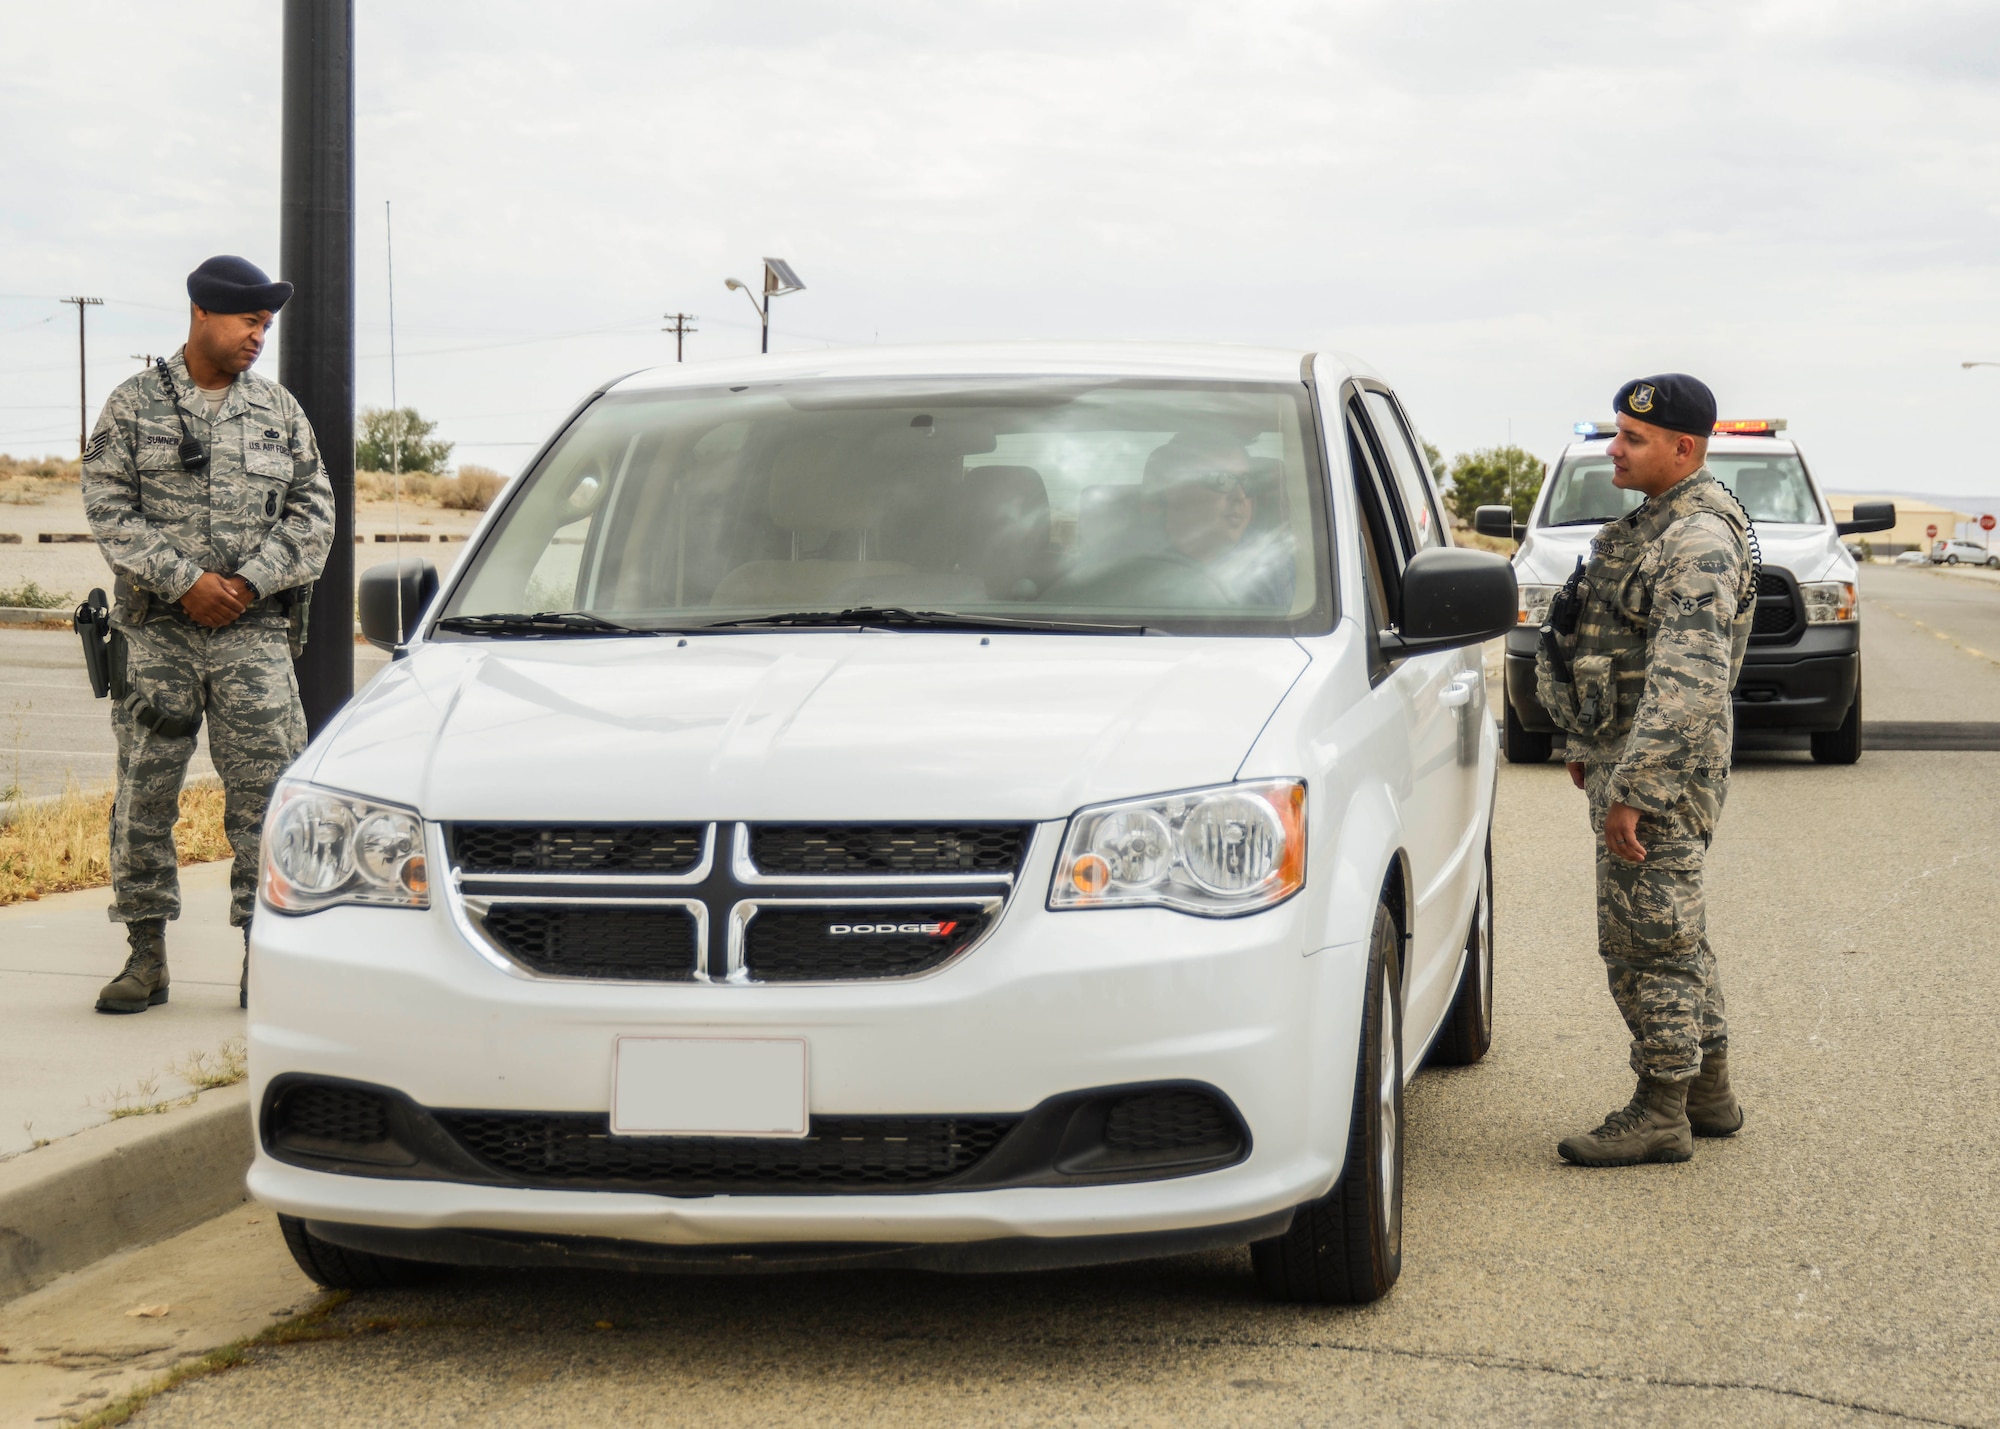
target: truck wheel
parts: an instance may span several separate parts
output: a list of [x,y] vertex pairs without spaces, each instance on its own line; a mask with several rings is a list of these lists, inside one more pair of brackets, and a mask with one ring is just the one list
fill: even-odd
[[1862,693],[1858,682],[1854,699],[1841,725],[1836,730],[1812,732],[1810,737],[1812,758],[1816,763],[1847,765],[1855,764],[1862,754]]
[[1445,1026],[1434,1043],[1428,1061],[1441,1066],[1469,1066],[1481,1060],[1491,1046],[1493,1025],[1493,938],[1494,926],[1492,845],[1490,830],[1485,847],[1481,884],[1466,937],[1464,966]]
[[1358,1304],[1377,1300],[1393,1286],[1400,1272],[1404,1123],[1399,929],[1386,903],[1378,905],[1373,926],[1360,1051],[1345,1159],[1341,1176],[1326,1196],[1298,1208],[1286,1234],[1251,1245],[1253,1268],[1263,1288],[1274,1298],[1296,1302]]
[[1553,734],[1527,730],[1521,723],[1511,702],[1503,698],[1503,752],[1508,762],[1517,764],[1546,763],[1552,752]]
[[286,1244],[299,1268],[311,1279],[327,1289],[356,1291],[400,1288],[416,1285],[436,1278],[444,1268],[431,1263],[403,1260],[337,1246],[311,1234],[302,1220],[281,1214],[278,1219]]

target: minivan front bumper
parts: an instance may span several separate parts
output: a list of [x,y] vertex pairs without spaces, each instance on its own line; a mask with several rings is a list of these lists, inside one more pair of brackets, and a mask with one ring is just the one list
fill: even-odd
[[1293,1208],[1326,1192],[1340,1172],[1355,1074],[1366,944],[1316,945],[1326,914],[1308,893],[1258,915],[1217,921],[1152,908],[1052,913],[1044,905],[1057,839],[1045,826],[999,925],[962,959],[928,976],[840,985],[723,986],[512,977],[471,946],[441,906],[425,911],[338,907],[297,919],[262,911],[256,921],[249,1063],[259,1117],[280,1077],[317,1077],[390,1089],[420,1108],[565,1115],[609,1110],[614,1039],[630,1035],[801,1037],[810,1045],[810,1112],[818,1117],[1023,1117],[1048,1101],[1092,1089],[1182,1082],[1213,1088],[1243,1121],[1249,1151],[1224,1169],[1096,1184],[1012,1184],[968,1190],[696,1195],[359,1174],[280,1159],[261,1135],[248,1185],[257,1199],[313,1225],[322,1238],[398,1254],[501,1263],[540,1263],[524,1243],[563,1243],[548,1255],[619,1256],[634,1245],[681,1249],[633,1254],[674,1262],[758,1260],[787,1264],[866,1246],[909,1263],[1066,1263],[1162,1253],[1152,1237],[1214,1232],[1243,1239],[1278,1233]]

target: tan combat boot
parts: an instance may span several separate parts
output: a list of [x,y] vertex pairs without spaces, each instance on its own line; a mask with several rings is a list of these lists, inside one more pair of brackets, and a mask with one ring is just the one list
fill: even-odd
[[1559,1155],[1575,1164],[1594,1167],[1630,1166],[1648,1162],[1683,1162],[1693,1157],[1692,1134],[1686,1110],[1690,1081],[1668,1082],[1641,1077],[1631,1103],[1610,1115],[1596,1130],[1568,1137],[1559,1144]]
[[1730,1085],[1726,1049],[1704,1050],[1700,1073],[1690,1085],[1686,1103],[1687,1116],[1694,1135],[1700,1137],[1727,1137],[1739,1130],[1744,1123],[1744,1112]]
[[126,926],[131,951],[123,971],[102,989],[95,1009],[104,1013],[138,1013],[168,1001],[170,977],[167,968],[163,919],[136,920]]

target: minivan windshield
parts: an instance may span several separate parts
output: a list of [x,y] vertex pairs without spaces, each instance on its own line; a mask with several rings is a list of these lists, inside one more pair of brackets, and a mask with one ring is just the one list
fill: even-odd
[[[444,629],[468,635],[598,633],[611,626],[643,630],[740,629],[833,623],[825,617],[860,612],[853,624],[909,623],[955,628],[987,618],[995,628],[1111,628],[1225,634],[1290,634],[1330,628],[1332,609],[1325,511],[1310,409],[1304,385],[1077,378],[813,380],[607,395],[591,405],[511,493],[445,610]],[[566,622],[490,619],[558,613],[579,617]]]
[[[1706,461],[1710,471],[1742,501],[1753,521],[1778,524],[1818,524],[1823,520],[1802,462],[1791,453],[1711,453]],[[1618,518],[1637,508],[1644,499],[1640,492],[1619,489],[1612,484],[1613,468],[1610,457],[1596,454],[1569,458],[1555,473],[1541,522],[1545,526],[1595,524]]]

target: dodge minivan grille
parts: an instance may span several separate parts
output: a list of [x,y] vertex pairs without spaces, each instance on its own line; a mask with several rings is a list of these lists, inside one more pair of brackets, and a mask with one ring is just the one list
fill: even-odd
[[692,980],[696,970],[696,928],[694,916],[682,908],[511,904],[493,906],[482,920],[488,936],[513,958],[543,975],[657,981]]
[[843,906],[761,910],[745,931],[744,963],[752,979],[769,982],[886,978],[915,975],[942,964],[975,941],[990,921],[983,913],[966,907]]
[[971,950],[998,922],[1028,854],[1034,826],[990,824],[718,824],[448,824],[445,831],[451,862],[448,897],[462,932],[495,963],[533,976],[744,985],[914,977],[931,972]]
[[1020,825],[821,825],[765,824],[752,826],[750,843],[753,861],[760,873],[793,875],[895,873],[1011,873],[1017,871],[1030,829]]
[[438,1112],[437,1119],[468,1152],[495,1169],[521,1181],[574,1188],[746,1192],[846,1186],[877,1191],[920,1186],[962,1173],[988,1154],[1019,1118],[907,1117],[812,1117],[809,1134],[801,1139],[613,1136],[607,1115],[470,1112]]
[[700,860],[706,828],[702,824],[548,826],[474,823],[451,826],[453,859],[459,869],[471,873],[558,872],[638,872],[675,873],[693,868]]

